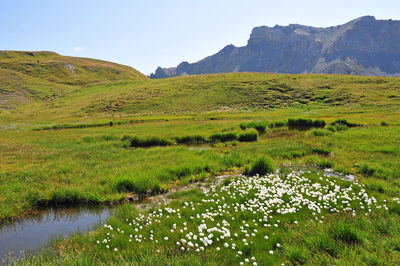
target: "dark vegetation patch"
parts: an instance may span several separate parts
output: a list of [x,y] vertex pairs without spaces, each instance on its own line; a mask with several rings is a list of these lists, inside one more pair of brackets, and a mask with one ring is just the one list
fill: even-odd
[[242,123],[239,125],[242,130],[250,129],[251,128],[257,130],[258,133],[261,134],[265,133],[268,128],[277,128],[284,127],[288,125],[287,121],[274,121],[270,122],[264,121],[251,121],[253,122],[246,123]]
[[69,188],[59,188],[52,192],[49,198],[42,198],[37,195],[29,195],[30,199],[27,199],[31,202],[32,206],[44,207],[53,206],[64,206],[82,204],[97,204],[100,202],[98,198],[99,198],[97,194],[84,193],[75,189]]
[[258,159],[250,166],[252,167],[248,168],[247,166],[244,172],[245,175],[253,176],[258,174],[259,176],[265,175],[269,173],[273,173],[275,171],[275,167],[274,164],[271,159],[270,159],[266,157],[262,157]]
[[237,134],[233,133],[215,133],[217,134],[213,134],[208,137],[208,141],[212,143],[221,142],[233,141],[238,139]]
[[330,154],[331,152],[330,150],[320,147],[314,147],[316,148],[312,148],[312,152],[320,155],[325,155],[325,156]]
[[259,134],[261,134],[265,132],[267,127],[268,127],[268,123],[265,121],[252,121],[254,122],[246,123],[242,123],[240,124],[240,128],[243,130],[247,129],[252,128],[258,131]]
[[133,192],[137,194],[142,197],[142,196],[147,195],[152,195],[157,194],[162,192],[161,185],[159,181],[155,182],[148,182],[150,181],[142,178],[120,178],[113,181],[112,188],[116,191],[121,193],[122,192]]
[[112,141],[119,140],[119,138],[115,136],[109,135],[102,135],[98,136],[86,136],[81,138],[82,143],[83,142],[90,143],[100,141]]
[[207,142],[207,141],[203,136],[197,135],[193,135],[191,136],[175,137],[176,143],[179,144],[203,144]]
[[140,138],[136,136],[130,138],[130,147],[144,147],[163,146],[167,146],[172,144],[172,142],[171,141],[167,139],[154,136],[145,138]]
[[377,169],[367,164],[361,164],[358,169],[359,173],[363,174],[365,176],[372,176],[376,173]]
[[327,168],[332,168],[333,166],[334,165],[332,161],[325,159],[321,159],[323,160],[320,160],[317,164],[319,167],[324,169]]
[[361,124],[353,123],[354,122],[349,122],[345,119],[338,119],[334,121],[330,124],[330,125],[334,126],[339,125],[345,126],[349,128],[353,127],[357,127],[362,126]]
[[294,129],[311,128],[321,128],[325,127],[326,123],[324,120],[316,119],[318,120],[306,119],[301,118],[295,119],[288,118],[288,125],[290,129]]
[[270,122],[268,126],[270,128],[277,128],[284,127],[288,126],[288,122],[286,121],[272,121],[274,122]]
[[240,133],[238,137],[238,140],[241,142],[248,142],[257,141],[258,134],[256,133],[258,132],[243,132],[245,133]]
[[360,233],[358,228],[357,228],[353,225],[346,223],[346,221],[340,220],[335,224],[334,223],[331,233],[334,238],[334,239],[342,241],[348,244],[358,244],[363,242],[363,239]]
[[130,122],[120,122],[122,121],[117,122],[109,121],[111,122],[99,123],[73,124],[62,124],[50,126],[45,126],[32,129],[35,131],[46,130],[53,130],[66,129],[83,128],[100,127],[117,125],[126,124]]
[[[223,133],[216,133],[211,135],[207,138],[200,135],[191,135],[179,137],[172,137],[173,141],[169,139],[158,137],[146,137],[142,138],[135,136],[130,136],[126,135],[121,138],[121,141],[130,143],[123,147],[145,147],[164,146],[168,146],[174,144],[174,143],[182,145],[194,145],[210,143],[211,144],[228,142],[237,140],[241,142],[246,142],[257,141],[258,133],[250,131],[248,132],[239,133],[239,137],[236,133],[231,132]],[[83,140],[89,142],[92,140],[89,138]]]

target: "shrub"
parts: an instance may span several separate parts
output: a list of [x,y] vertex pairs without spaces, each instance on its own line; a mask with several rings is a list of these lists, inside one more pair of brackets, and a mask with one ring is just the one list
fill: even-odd
[[248,175],[253,176],[257,174],[261,176],[270,173],[274,172],[275,168],[275,167],[272,161],[269,159],[265,157],[262,157],[255,161],[250,170],[245,170],[245,174]]
[[334,121],[330,124],[333,125],[343,125],[349,128],[354,127],[361,126],[360,124],[356,124],[356,123],[349,122],[345,119],[338,119]]
[[209,136],[209,141],[212,142],[223,142],[237,140],[237,135],[234,133],[228,133],[222,134],[216,133],[218,134],[213,134]]
[[177,137],[175,138],[177,143],[180,144],[201,144],[206,143],[206,139],[203,137],[199,135],[192,135],[194,136],[189,136]]
[[318,119],[317,119],[313,121],[313,126],[318,128],[322,128],[325,127],[326,124],[324,120]]
[[241,142],[246,142],[257,141],[258,134],[256,133],[258,132],[245,132],[240,134],[239,135],[238,140]]
[[271,122],[269,125],[270,128],[275,128],[284,127],[288,125],[288,122],[286,121],[273,121],[275,122]]
[[300,119],[288,119],[288,126],[291,128],[311,128],[309,127],[323,128],[326,124],[324,120],[317,119],[317,120],[298,118]]
[[240,124],[240,128],[243,130],[250,128],[253,128],[257,130],[260,134],[265,132],[268,124],[266,121],[255,121],[248,123],[244,123]]
[[140,138],[135,136],[130,138],[130,147],[143,147],[162,146],[167,146],[172,144],[169,140],[158,137]]

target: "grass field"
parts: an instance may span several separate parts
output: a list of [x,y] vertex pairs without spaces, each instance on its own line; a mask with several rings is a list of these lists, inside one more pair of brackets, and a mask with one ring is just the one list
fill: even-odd
[[[252,264],[256,265],[282,264],[352,264],[395,265],[400,263],[400,205],[398,201],[400,190],[400,79],[325,75],[289,75],[244,73],[179,77],[162,80],[150,80],[132,70],[105,62],[93,62],[107,68],[97,73],[88,68],[88,59],[67,59],[82,69],[75,82],[66,82],[71,79],[46,66],[64,59],[54,54],[12,54],[0,54],[1,104],[0,123],[0,220],[6,221],[38,207],[71,204],[121,202],[131,193],[143,196],[160,193],[198,180],[212,180],[213,176],[223,173],[257,173],[251,169],[260,158],[267,158],[282,174],[266,178],[234,177],[215,190],[218,195],[204,195],[199,189],[173,195],[174,201],[167,205],[139,211],[133,205],[123,204],[107,224],[114,228],[104,227],[85,235],[77,234],[67,240],[55,241],[49,249],[23,261],[29,264],[174,264]],[[321,208],[321,213],[311,208],[298,208],[288,215],[283,215],[281,207],[290,208],[294,202],[287,191],[288,186],[294,188],[296,197],[307,198]],[[324,119],[326,127],[292,129],[287,126],[288,119]],[[337,172],[356,175],[357,184],[320,176],[323,168],[332,168]],[[283,201],[277,205],[272,202],[261,211],[250,210],[252,204],[264,204],[259,191],[267,191]],[[329,209],[323,208],[323,200],[310,196],[307,191],[315,190],[319,196],[334,195]],[[207,243],[198,229],[217,227]],[[292,174],[289,166],[302,166],[312,172]],[[34,62],[43,63],[50,72],[30,70]],[[331,125],[338,118],[358,125],[350,128],[342,124]],[[230,234],[224,241],[220,237],[222,227],[229,228]],[[133,220],[142,228],[139,234],[128,222]],[[197,240],[189,243],[188,232],[197,233]],[[153,147],[132,147],[132,138],[137,142]],[[343,200],[343,193],[351,194],[350,206]],[[238,137],[251,132],[251,142]],[[255,125],[269,125],[264,132]],[[209,214],[223,209],[220,216]],[[120,74],[113,73],[110,69],[119,68]],[[235,206],[243,210],[234,213]],[[165,215],[157,214],[160,207]],[[264,226],[265,221],[273,227]],[[123,75],[116,80],[114,75]]]

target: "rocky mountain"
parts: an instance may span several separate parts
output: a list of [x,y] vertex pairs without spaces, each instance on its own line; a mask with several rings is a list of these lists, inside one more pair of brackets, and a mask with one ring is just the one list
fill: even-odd
[[217,53],[194,63],[183,62],[176,67],[168,68],[158,67],[154,74],[150,74],[150,78],[164,78],[173,76],[212,73],[239,72],[259,72],[290,73],[294,74],[307,73],[347,74],[358,75],[385,76],[395,76],[400,77],[400,21],[390,20],[377,20],[372,16],[364,16],[342,25],[325,28],[321,28],[292,24],[288,26],[277,26],[271,27],[263,26],[254,28],[246,46],[240,47],[229,45]]

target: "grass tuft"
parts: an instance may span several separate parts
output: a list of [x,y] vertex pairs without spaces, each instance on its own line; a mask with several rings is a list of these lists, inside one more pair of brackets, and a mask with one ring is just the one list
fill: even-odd
[[256,160],[249,170],[246,169],[244,174],[251,176],[257,175],[257,174],[261,176],[269,173],[273,173],[275,171],[275,167],[274,164],[271,159],[270,159],[266,157],[263,157]]
[[241,142],[248,142],[257,141],[258,134],[256,133],[258,132],[243,132],[245,133],[240,133],[238,139]]
[[130,139],[130,147],[144,147],[163,146],[167,146],[172,144],[172,142],[166,139],[158,137],[139,138],[135,136]]

